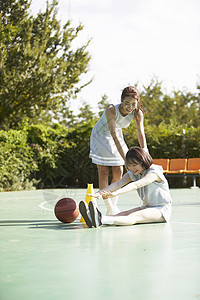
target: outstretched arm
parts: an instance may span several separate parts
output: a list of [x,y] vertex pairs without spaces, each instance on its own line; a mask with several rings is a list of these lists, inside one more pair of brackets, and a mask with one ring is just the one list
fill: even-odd
[[[103,196],[104,199],[104,193],[105,194],[114,192],[118,190],[122,187],[126,185],[132,181],[132,180],[129,175],[128,173],[125,173],[122,178],[118,181],[111,184],[105,188],[101,190],[100,190],[94,194],[87,194],[90,196],[98,198],[102,196]],[[109,198],[110,197],[105,197],[105,198]]]
[[116,146],[118,151],[123,159],[125,160],[126,153],[124,151],[122,147],[118,137],[117,132],[115,121],[115,107],[111,105],[106,109],[106,115],[108,127],[112,137]]
[[147,148],[146,138],[145,135],[143,121],[143,114],[141,110],[140,111],[139,109],[135,115],[136,124],[138,137],[138,140],[141,148]]
[[[131,191],[136,190],[151,183],[155,181],[162,181],[156,173],[149,173],[151,174],[147,174],[146,176],[139,180],[134,182],[131,182],[124,186],[118,189],[119,190],[112,191],[109,189],[106,191],[103,190],[99,192],[102,194],[102,195],[104,199],[111,198],[122,194],[127,193]],[[126,174],[128,174],[127,172]]]

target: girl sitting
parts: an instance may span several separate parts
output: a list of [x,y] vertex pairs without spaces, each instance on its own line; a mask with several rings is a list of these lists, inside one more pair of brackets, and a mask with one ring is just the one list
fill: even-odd
[[103,225],[132,225],[140,223],[169,222],[171,214],[172,201],[167,180],[163,174],[163,170],[161,166],[155,165],[153,164],[153,160],[150,154],[138,147],[133,147],[126,153],[126,167],[128,171],[119,181],[115,182],[94,194],[90,194],[88,195],[97,198],[103,197],[103,199],[112,198],[131,191],[136,190],[143,202],[141,206],[124,211],[112,216],[107,216],[103,215],[92,201],[89,202],[89,209],[85,202],[81,201],[79,205],[79,209],[88,227],[97,227]]

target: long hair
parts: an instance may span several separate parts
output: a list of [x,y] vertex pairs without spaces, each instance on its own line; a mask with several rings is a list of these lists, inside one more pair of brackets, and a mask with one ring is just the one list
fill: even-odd
[[145,151],[139,147],[131,147],[128,151],[126,155],[126,165],[131,164],[136,164],[140,163],[145,169],[147,169],[153,164],[153,160],[150,154]]

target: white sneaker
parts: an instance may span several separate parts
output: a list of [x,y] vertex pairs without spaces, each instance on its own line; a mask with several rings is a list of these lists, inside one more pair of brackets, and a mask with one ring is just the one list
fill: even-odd
[[89,228],[92,228],[92,221],[90,212],[87,205],[84,201],[81,201],[79,204],[79,210],[81,214],[85,221],[85,222]]
[[119,213],[120,213],[120,209],[116,206],[115,207],[109,208],[106,213],[107,216],[110,216],[115,215]]
[[97,228],[98,227],[102,225],[101,218],[102,220],[102,215],[101,213],[96,206],[93,201],[90,201],[89,204],[89,210],[91,215],[92,221],[92,225]]

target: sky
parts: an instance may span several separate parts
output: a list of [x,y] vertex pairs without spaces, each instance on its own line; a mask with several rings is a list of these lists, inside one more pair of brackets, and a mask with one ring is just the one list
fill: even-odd
[[[96,109],[98,103],[104,94],[107,95],[110,103],[116,104],[120,102],[121,91],[127,86],[138,83],[139,90],[148,85],[154,77],[162,82],[163,91],[169,94],[176,90],[187,90],[192,92],[196,92],[197,81],[200,83],[200,20],[199,16],[200,8],[200,0],[59,0],[59,5],[58,18],[64,23],[71,18],[73,28],[80,23],[84,24],[84,28],[75,42],[74,47],[82,45],[91,39],[88,50],[92,57],[88,67],[88,73],[82,76],[82,84],[93,78],[93,82],[83,89],[76,101],[76,107],[81,107],[83,102],[87,102],[92,108]],[[31,10],[33,14],[45,9],[46,5],[46,0],[32,0]]]

